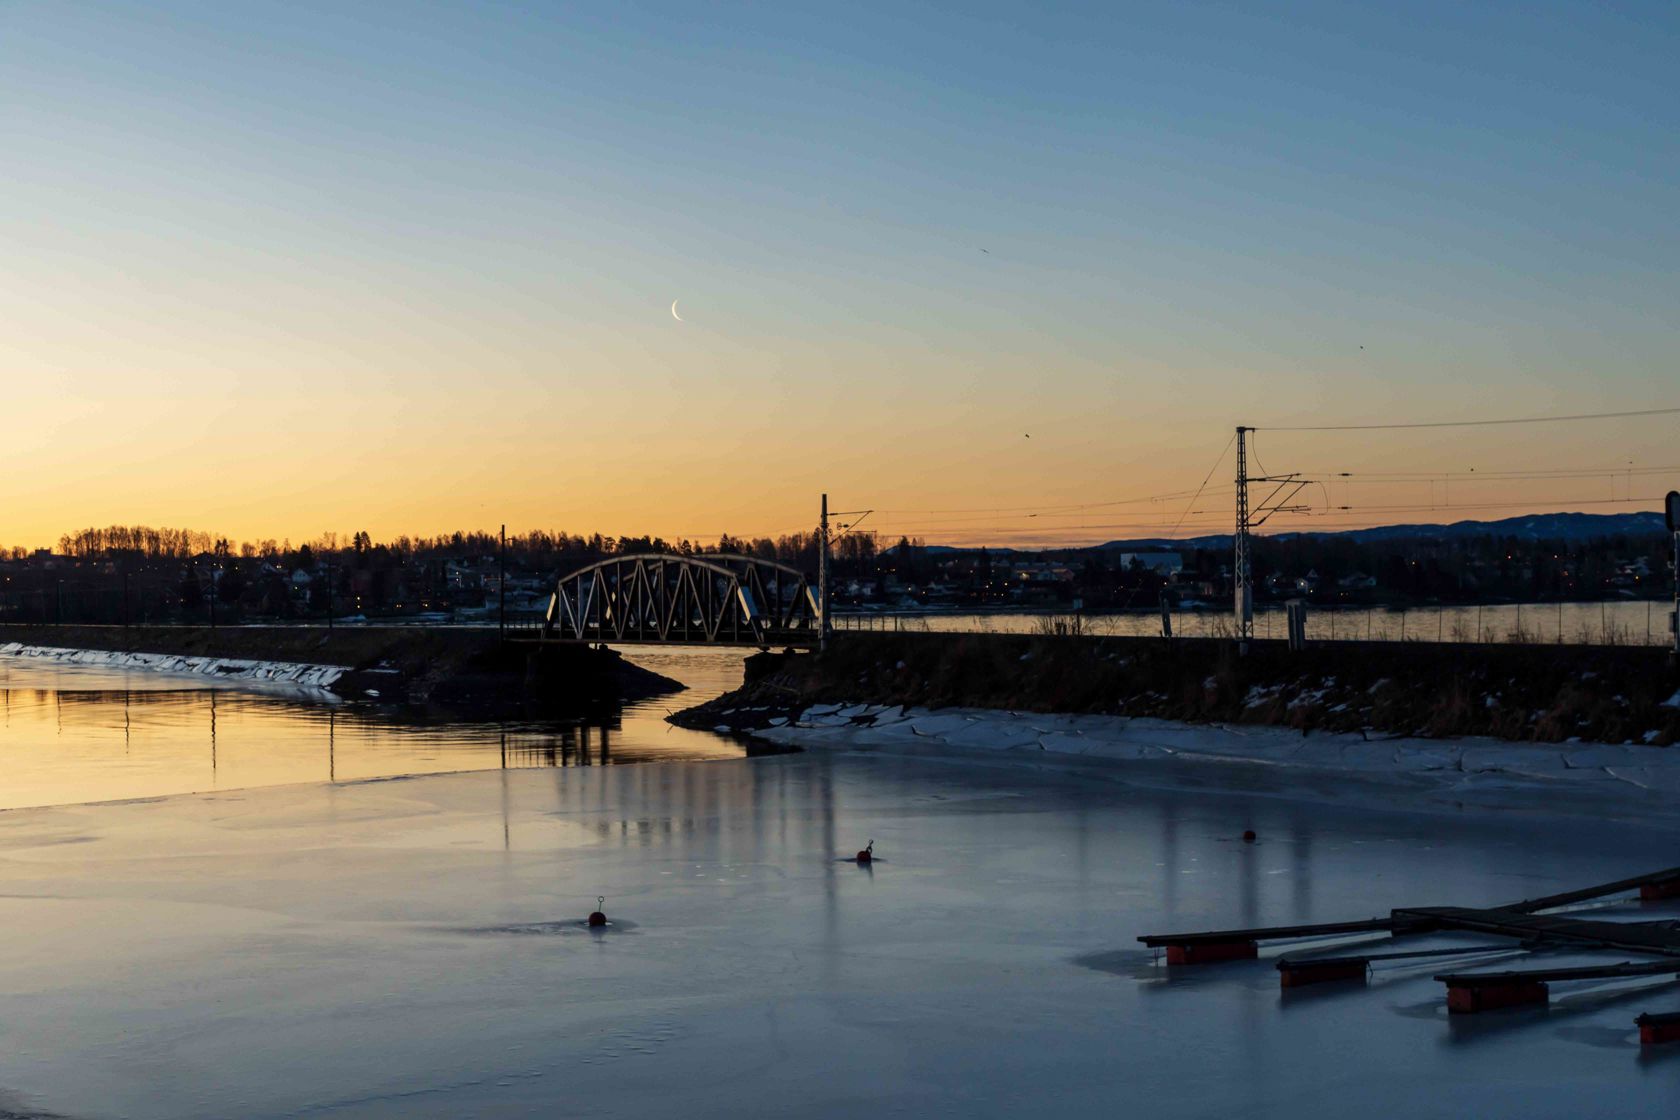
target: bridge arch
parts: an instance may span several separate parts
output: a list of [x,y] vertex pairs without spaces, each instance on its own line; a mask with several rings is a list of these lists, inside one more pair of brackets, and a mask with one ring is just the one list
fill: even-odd
[[820,589],[809,576],[788,565],[735,554],[687,555],[647,553],[610,557],[559,577],[544,618],[544,639],[613,642],[721,643],[762,646],[817,643],[823,607]]

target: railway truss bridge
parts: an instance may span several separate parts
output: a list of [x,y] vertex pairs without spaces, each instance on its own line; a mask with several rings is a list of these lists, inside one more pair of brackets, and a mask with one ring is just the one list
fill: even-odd
[[610,557],[559,577],[539,630],[519,636],[553,642],[639,643],[819,647],[825,630],[823,582],[786,565],[743,555],[723,554],[686,555],[649,553]]

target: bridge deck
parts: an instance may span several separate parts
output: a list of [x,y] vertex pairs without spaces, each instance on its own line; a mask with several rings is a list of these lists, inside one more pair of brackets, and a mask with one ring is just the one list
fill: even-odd
[[609,645],[613,646],[650,645],[668,646],[687,645],[749,649],[815,649],[818,643],[816,636],[808,634],[784,635],[769,635],[762,642],[745,636],[738,640],[726,637],[710,640],[700,636],[676,635],[663,639],[655,635],[640,636],[630,635],[620,638],[612,634],[596,635],[581,638],[573,636],[545,636],[538,630],[514,631],[510,629],[503,641],[525,645]]

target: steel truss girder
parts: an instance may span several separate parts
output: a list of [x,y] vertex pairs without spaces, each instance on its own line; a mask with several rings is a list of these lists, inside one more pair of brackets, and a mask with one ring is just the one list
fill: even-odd
[[818,591],[810,577],[787,565],[731,554],[681,555],[637,554],[604,559],[559,578],[545,615],[542,635],[547,639],[617,642],[729,643],[761,646],[815,639],[821,612]]

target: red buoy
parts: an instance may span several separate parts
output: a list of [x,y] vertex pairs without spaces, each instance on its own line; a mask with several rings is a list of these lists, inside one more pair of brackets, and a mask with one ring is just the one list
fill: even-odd
[[1257,833],[1253,830],[1245,830],[1241,837],[1245,843],[1254,843],[1257,839]]
[[604,927],[607,923],[607,919],[604,913],[604,896],[598,896],[598,909],[588,916],[587,922],[590,927]]
[[859,850],[856,856],[856,861],[861,864],[867,864],[872,863],[873,840],[871,839],[865,849]]

